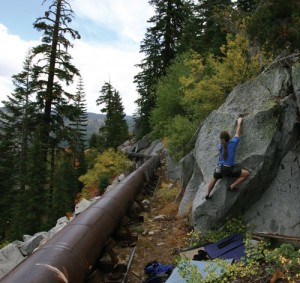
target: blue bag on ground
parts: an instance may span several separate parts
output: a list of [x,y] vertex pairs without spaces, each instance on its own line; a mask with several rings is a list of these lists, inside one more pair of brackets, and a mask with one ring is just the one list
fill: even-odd
[[149,278],[145,281],[143,282],[148,283],[160,283],[164,282],[163,279],[167,279],[175,267],[174,265],[165,265],[160,263],[156,261],[151,261],[153,262],[148,263],[145,268],[145,273],[148,274]]

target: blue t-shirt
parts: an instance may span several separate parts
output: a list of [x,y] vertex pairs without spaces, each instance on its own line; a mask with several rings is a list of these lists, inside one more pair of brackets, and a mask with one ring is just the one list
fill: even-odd
[[236,149],[240,140],[240,138],[236,136],[235,136],[227,143],[227,147],[228,155],[227,159],[224,162],[222,155],[223,157],[223,148],[221,144],[218,145],[219,152],[220,152],[218,164],[230,166],[233,166],[235,163],[235,155]]

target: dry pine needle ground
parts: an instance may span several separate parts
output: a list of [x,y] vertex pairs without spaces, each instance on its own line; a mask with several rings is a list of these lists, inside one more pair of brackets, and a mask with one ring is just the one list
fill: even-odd
[[[175,200],[180,190],[175,185],[164,183],[160,183],[156,191],[152,197],[148,198],[150,202],[150,207],[148,211],[143,212],[144,221],[141,225],[141,232],[138,240],[134,257],[128,273],[127,282],[130,283],[141,283],[147,276],[144,272],[145,265],[154,260],[155,260],[163,264],[175,264],[176,255],[175,251],[184,247],[188,233],[190,228],[184,219],[176,217],[178,206]],[[158,220],[154,220],[157,216],[163,216]]]

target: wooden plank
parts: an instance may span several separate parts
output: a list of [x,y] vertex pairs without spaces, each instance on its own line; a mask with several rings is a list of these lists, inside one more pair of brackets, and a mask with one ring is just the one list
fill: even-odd
[[277,239],[293,241],[300,242],[300,238],[298,237],[292,237],[283,235],[275,234],[266,233],[262,233],[256,232],[258,233],[252,233],[252,235],[260,237],[264,237]]

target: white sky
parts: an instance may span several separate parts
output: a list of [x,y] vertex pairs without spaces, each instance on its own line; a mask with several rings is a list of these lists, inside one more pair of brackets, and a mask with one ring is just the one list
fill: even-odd
[[[68,0],[76,14],[71,26],[80,33],[82,39],[73,41],[74,47],[69,51],[73,58],[72,63],[80,70],[84,83],[88,112],[100,113],[100,107],[95,104],[101,88],[105,82],[110,81],[114,88],[119,91],[127,115],[132,115],[136,110],[137,106],[134,102],[138,97],[136,90],[136,86],[133,82],[133,78],[140,70],[134,65],[141,62],[144,55],[139,53],[140,44],[143,39],[148,26],[147,21],[153,14],[153,8],[148,4],[148,0]],[[43,5],[43,0],[0,0],[0,100],[5,100],[7,95],[13,91],[11,76],[17,74],[22,71],[23,62],[30,47],[38,44],[42,34],[33,28],[33,23],[38,17],[42,16],[53,0],[46,0]],[[77,81],[74,86],[76,89]]]

